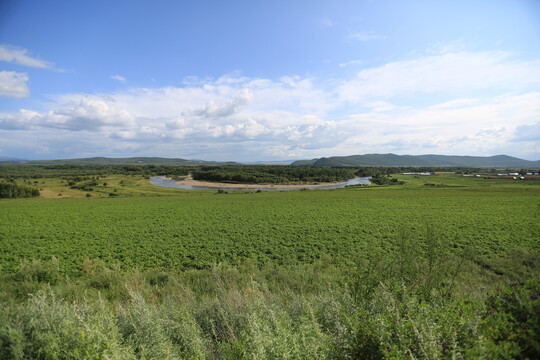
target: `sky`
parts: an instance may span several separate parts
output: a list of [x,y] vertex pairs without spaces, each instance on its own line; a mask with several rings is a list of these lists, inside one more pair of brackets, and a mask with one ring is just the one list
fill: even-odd
[[465,155],[484,156],[503,154],[530,160],[540,160],[540,0],[392,1],[379,0],[213,1],[56,1],[0,0],[0,156],[28,159],[61,159],[100,156],[113,157],[154,156],[223,161],[275,161],[373,153]]

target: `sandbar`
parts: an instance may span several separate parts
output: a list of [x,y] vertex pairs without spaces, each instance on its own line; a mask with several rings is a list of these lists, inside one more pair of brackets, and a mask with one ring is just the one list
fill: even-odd
[[323,187],[331,185],[342,185],[347,183],[347,181],[338,182],[334,182],[311,184],[247,184],[227,183],[223,183],[203,181],[194,180],[190,174],[182,180],[175,181],[176,184],[219,189],[222,188],[234,188],[257,189],[270,189],[275,187],[278,188],[289,188],[293,189],[298,188],[298,189],[307,188],[314,188]]

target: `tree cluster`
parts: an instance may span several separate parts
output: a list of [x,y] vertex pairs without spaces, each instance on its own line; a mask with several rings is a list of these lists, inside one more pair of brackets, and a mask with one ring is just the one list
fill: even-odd
[[0,198],[23,198],[36,197],[40,195],[39,190],[35,188],[17,185],[12,183],[0,183]]
[[347,168],[329,168],[307,167],[275,166],[214,166],[212,167],[203,167],[192,172],[193,178],[197,180],[236,183],[251,183],[260,184],[265,183],[280,184],[303,183],[328,182],[343,181],[355,177],[355,169]]
[[400,181],[396,178],[393,178],[387,175],[388,176],[386,176],[378,174],[374,176],[372,176],[371,181],[373,184],[380,185],[401,185],[405,183],[404,181]]

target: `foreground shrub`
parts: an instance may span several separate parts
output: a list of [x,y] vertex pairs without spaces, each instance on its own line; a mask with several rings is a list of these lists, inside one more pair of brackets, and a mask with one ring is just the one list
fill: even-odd
[[[540,282],[537,274],[517,270],[511,273],[529,274],[524,281],[517,281],[510,276],[495,275],[499,281],[484,282],[487,270],[468,260],[437,257],[411,243],[404,242],[400,259],[369,254],[369,267],[363,259],[352,269],[334,267],[329,256],[311,265],[288,267],[265,266],[261,270],[248,261],[237,268],[221,265],[208,270],[190,270],[177,274],[160,271],[122,273],[119,268],[107,268],[102,261],[86,260],[80,276],[73,279],[57,277],[55,281],[46,282],[58,267],[57,261],[23,263],[18,273],[0,278],[10,286],[0,289],[0,359],[294,359],[382,359],[423,358],[428,359],[503,358],[536,358],[540,355],[539,338]],[[33,295],[22,297],[11,285],[20,283],[38,284]],[[536,266],[534,258],[527,255],[527,266]],[[435,264],[444,265],[445,272],[437,271]],[[19,297],[9,296],[10,290]]]

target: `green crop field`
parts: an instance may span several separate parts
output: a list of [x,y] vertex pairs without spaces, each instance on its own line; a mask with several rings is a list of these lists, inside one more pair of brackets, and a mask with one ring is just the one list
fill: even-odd
[[[23,258],[47,259],[55,255],[66,273],[77,271],[85,258],[101,258],[108,264],[120,263],[123,269],[165,268],[169,269],[208,268],[213,264],[224,262],[236,264],[243,259],[253,258],[261,265],[269,261],[279,264],[297,264],[310,263],[324,254],[331,254],[338,263],[351,263],[371,247],[380,247],[386,251],[395,251],[397,242],[405,236],[421,243],[426,237],[426,230],[430,227],[449,254],[468,246],[483,255],[499,254],[520,248],[531,249],[538,246],[539,226],[540,186],[525,185],[477,187],[455,176],[433,176],[429,181],[447,183],[449,187],[414,185],[382,188],[279,192],[231,192],[219,195],[214,191],[167,190],[168,196],[126,196],[114,198],[48,199],[19,199],[0,202],[0,261],[3,271],[14,271]],[[457,187],[461,180],[463,187]]]
[[161,188],[150,185],[146,176],[102,175],[90,191],[69,187],[61,177],[15,179],[16,184],[40,188],[41,198],[0,199],[0,312],[0,358],[62,358],[85,359],[178,358],[339,358],[533,358],[539,353],[540,313],[540,180],[494,180],[450,174],[423,176],[394,175],[403,185],[356,187],[332,190],[281,191],[197,191]]

